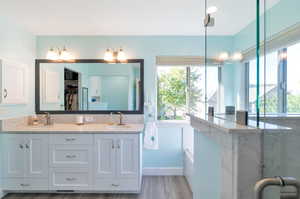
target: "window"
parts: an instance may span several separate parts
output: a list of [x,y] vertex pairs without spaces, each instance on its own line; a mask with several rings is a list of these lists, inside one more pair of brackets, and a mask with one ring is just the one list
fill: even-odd
[[[264,100],[266,100],[266,113],[274,113],[278,112],[278,97],[277,99],[278,93],[278,57],[277,51],[272,53],[267,54],[266,59],[266,79],[264,78],[265,74],[264,67],[260,67],[260,80],[259,91],[260,93],[259,98],[260,110],[263,111],[264,109]],[[256,113],[256,95],[257,79],[256,81],[257,76],[256,59],[249,61],[249,113]],[[264,57],[260,57],[260,66],[264,66]]]
[[[198,114],[204,111],[205,83],[205,68],[197,66],[190,67],[180,66],[159,66],[157,70],[158,74],[158,80],[157,84],[158,92],[158,98],[157,103],[158,109],[158,120],[184,120],[186,117],[186,113]],[[217,104],[218,82],[218,68],[212,66],[207,68],[208,83],[207,92],[208,102],[209,106],[215,106],[215,108]]]
[[[266,55],[266,79],[264,76],[264,57],[260,57],[260,83],[259,87],[260,95],[259,94],[260,111],[263,112],[265,107],[266,113],[296,113],[300,114],[300,80],[299,76],[300,72],[300,64],[299,60],[300,48],[300,43],[296,44],[287,48],[278,49],[280,50],[270,53]],[[256,68],[256,60],[254,59],[245,64],[248,66],[249,75],[248,94],[249,98],[248,100],[249,108],[248,106],[249,113],[256,113],[256,77],[257,73]]]
[[296,44],[287,48],[287,112],[290,113],[300,113],[300,76],[299,78],[300,72],[300,61],[299,57],[300,53],[300,43]]

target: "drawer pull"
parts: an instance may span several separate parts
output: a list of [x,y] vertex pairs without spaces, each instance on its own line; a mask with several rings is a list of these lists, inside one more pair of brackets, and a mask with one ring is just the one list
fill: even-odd
[[5,100],[6,97],[7,99],[8,93],[7,89],[4,89],[3,93],[5,94],[3,96]]
[[119,187],[121,185],[117,184],[112,184],[113,187]]
[[76,141],[76,138],[67,138],[64,140],[69,141]]
[[25,184],[21,183],[20,186],[27,187],[31,185],[29,184]]
[[66,158],[76,158],[76,155],[66,155]]
[[73,177],[74,178],[66,178],[67,181],[73,181],[77,180],[77,179]]

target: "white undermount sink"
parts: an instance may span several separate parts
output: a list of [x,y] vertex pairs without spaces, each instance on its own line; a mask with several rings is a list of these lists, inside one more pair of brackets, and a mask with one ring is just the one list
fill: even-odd
[[123,129],[127,129],[131,127],[130,125],[126,124],[121,125],[115,124],[111,125],[107,125],[106,128],[109,129],[119,129],[119,130]]

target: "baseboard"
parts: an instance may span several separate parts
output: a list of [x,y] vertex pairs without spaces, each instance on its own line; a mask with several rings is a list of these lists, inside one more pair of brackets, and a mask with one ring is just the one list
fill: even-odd
[[147,168],[143,168],[143,175],[146,176],[183,176],[183,168],[181,167],[145,167]]

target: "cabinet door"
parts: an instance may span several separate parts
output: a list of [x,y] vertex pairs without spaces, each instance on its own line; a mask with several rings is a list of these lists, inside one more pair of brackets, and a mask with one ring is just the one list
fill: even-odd
[[53,71],[46,69],[45,68],[42,72],[42,85],[43,103],[48,104],[58,104],[59,106],[60,100],[60,85],[61,81],[60,80],[60,76],[59,71]]
[[125,134],[121,135],[118,135],[117,142],[117,164],[116,162],[117,168],[117,177],[120,178],[135,178],[139,176],[139,146],[139,136],[137,135],[132,135]]
[[89,79],[90,92],[90,96],[100,96],[101,92],[100,94],[101,84],[101,77],[99,76],[91,76]]
[[25,169],[25,161],[24,163],[25,149],[23,135],[14,134],[10,134],[8,135],[4,135],[3,138],[4,147],[3,154],[4,158],[3,165],[3,176],[6,178],[14,177],[15,178],[20,178],[24,177]]
[[1,99],[3,104],[23,104],[27,103],[27,67],[24,65],[5,61],[1,61],[0,64],[1,65],[2,79]]
[[29,134],[31,135],[26,135],[25,142],[25,148],[26,152],[25,159],[25,177],[32,178],[44,178],[48,177],[48,135],[39,135]]
[[96,135],[95,138],[95,151],[96,159],[95,157],[96,162],[95,169],[95,173],[97,178],[110,178],[115,177],[116,165],[116,152],[115,139],[114,141],[115,136],[113,135]]

